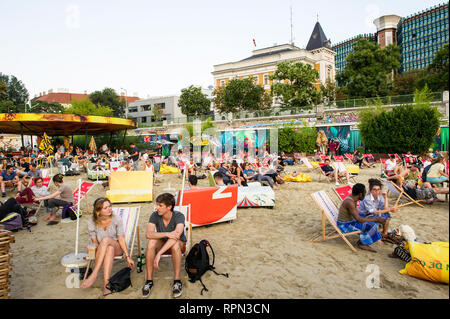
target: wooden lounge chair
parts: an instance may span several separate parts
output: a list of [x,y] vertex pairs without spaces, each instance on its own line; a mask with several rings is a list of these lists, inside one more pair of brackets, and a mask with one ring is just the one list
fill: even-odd
[[[139,243],[138,224],[140,213],[140,206],[136,207],[112,207],[113,214],[118,215],[122,220],[123,225],[124,229],[124,237],[128,252],[131,258],[133,255],[134,244],[137,237]],[[91,249],[89,252],[87,269],[89,269],[90,265],[95,258],[95,249]],[[125,260],[125,255],[121,254],[123,255],[114,257],[114,259],[119,260]],[[88,271],[86,271],[83,280],[86,278]],[[140,254],[139,247],[138,248],[137,255]]]
[[[415,204],[423,208],[424,208],[423,204],[418,203],[423,200],[415,200],[406,193],[403,188],[401,188],[396,184],[395,183],[388,180],[384,180],[385,184],[388,190],[388,192],[397,198],[395,202],[394,207],[398,207],[398,208],[412,204]],[[402,198],[406,200],[407,200],[407,202],[399,205],[399,203]]]
[[[348,241],[346,237],[352,235],[361,233],[357,231],[347,233],[343,233],[337,226],[338,210],[336,206],[329,197],[325,191],[317,191],[319,192],[312,193],[311,196],[314,201],[321,211],[322,213],[322,233],[311,240],[313,242],[321,241],[325,241],[336,238],[341,237],[350,248],[355,252],[357,251],[352,244]],[[327,234],[326,229],[325,222],[326,218],[333,228],[332,232]],[[337,236],[332,234],[337,233]]]

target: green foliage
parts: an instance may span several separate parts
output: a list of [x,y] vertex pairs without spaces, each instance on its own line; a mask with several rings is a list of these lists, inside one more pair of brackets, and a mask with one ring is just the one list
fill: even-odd
[[449,44],[447,43],[437,52],[432,62],[422,74],[422,76],[417,82],[417,88],[423,88],[426,84],[433,92],[440,91],[449,90]]
[[155,120],[155,121],[159,122],[164,114],[164,112],[160,106],[156,104],[155,104],[152,109],[153,116]]
[[255,85],[251,79],[247,78],[247,79],[231,79],[225,87],[216,88],[214,92],[215,98],[213,99],[216,109],[221,113],[230,113],[228,112],[236,113],[242,111],[246,111],[263,110],[269,108],[271,105],[271,96],[266,92],[262,86]]
[[[320,102],[321,98],[321,92],[312,84],[319,81],[319,74],[311,65],[299,62],[286,61],[278,64],[277,69],[271,77],[274,81],[271,87],[272,94],[278,97],[283,107],[299,107],[305,109],[312,109],[312,107]],[[287,84],[284,80],[288,80]]]
[[[205,120],[205,121],[201,123],[201,133],[208,129],[212,129],[216,128],[215,124],[213,123],[211,118],[210,117]],[[188,123],[184,125],[184,127],[188,132],[190,137],[194,136],[194,128],[192,123]]]
[[321,90],[323,100],[322,101],[324,105],[329,105],[327,106],[333,105],[336,99],[337,89],[335,82],[332,82],[328,79],[327,78],[325,85],[321,84],[321,87],[320,92]]
[[106,106],[113,110],[113,114],[111,116],[119,117],[123,117],[125,113],[125,109],[126,103],[125,99],[120,97],[115,91],[114,89],[110,88],[106,88],[101,91],[94,91],[89,95],[89,99],[96,105],[101,105]]
[[354,51],[349,54],[346,59],[347,64],[344,70],[336,76],[339,85],[343,87],[345,95],[349,98],[362,98],[380,96],[386,96],[392,88],[392,83],[393,71],[398,69],[400,65],[400,49],[395,45],[390,45],[383,49],[379,45],[378,43],[362,38],[356,41],[354,45]]
[[179,99],[178,104],[180,107],[182,113],[188,116],[193,116],[204,115],[210,113],[210,106],[211,102],[207,97],[207,95],[202,92],[200,87],[196,87],[192,85],[187,88],[181,90],[181,95]]
[[36,101],[31,104],[31,107],[30,112],[33,113],[64,113],[64,107],[59,103],[54,102],[50,103],[49,103],[45,101]]
[[85,99],[73,100],[71,103],[72,106],[64,110],[64,113],[71,114],[89,115],[104,116],[114,116],[114,111],[110,108],[106,106],[99,105],[95,105],[90,99],[86,98]]
[[287,153],[302,152],[309,153],[313,153],[316,147],[315,143],[316,139],[316,129],[313,127],[305,127],[297,128],[292,125],[287,126],[283,127],[278,130],[278,148],[280,152],[282,151]]
[[361,112],[359,128],[361,136],[363,142],[370,152],[379,153],[402,153],[410,151],[414,154],[426,152],[432,144],[439,127],[439,119],[441,115],[437,109],[430,105],[429,91],[426,87],[424,90],[416,91],[415,96],[416,105],[403,105],[394,107],[392,111],[387,111],[379,106]]
[[[12,102],[15,106],[15,110],[10,112],[23,112],[25,107],[24,105],[28,100],[29,94],[23,83],[19,80],[13,75],[10,76],[0,73],[0,83],[5,83],[0,85],[0,101],[8,100]],[[6,85],[6,90],[4,89]]]
[[421,73],[417,71],[412,71],[408,72],[405,72],[401,74],[397,74],[394,76],[393,87],[391,91],[390,90],[390,95],[404,95],[413,94],[418,87],[418,82],[421,78]]

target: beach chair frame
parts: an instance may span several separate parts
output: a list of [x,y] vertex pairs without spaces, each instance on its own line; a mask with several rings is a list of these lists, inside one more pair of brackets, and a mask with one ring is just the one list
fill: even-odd
[[[392,193],[393,195],[397,197],[397,198],[395,202],[394,207],[398,207],[398,208],[406,206],[411,204],[415,204],[423,208],[424,208],[423,204],[418,203],[423,200],[415,200],[411,197],[401,188],[393,182],[386,179],[385,183],[388,189],[388,192]],[[403,196],[406,199],[410,201],[399,205],[399,203]],[[392,192],[394,188],[398,192],[396,193]]]
[[[352,251],[356,252],[355,247],[345,237],[358,234],[362,231],[356,231],[347,233],[343,233],[337,226],[337,210],[336,206],[331,200],[325,191],[319,191],[314,193],[310,194],[311,197],[321,211],[322,219],[322,233],[310,240],[313,242],[326,241],[332,239],[338,238],[342,238]],[[332,231],[327,234],[326,227],[326,221],[324,220],[328,220],[329,224],[333,227],[333,231]],[[331,213],[330,209],[334,209],[336,214]],[[335,232],[338,235],[334,235]]]

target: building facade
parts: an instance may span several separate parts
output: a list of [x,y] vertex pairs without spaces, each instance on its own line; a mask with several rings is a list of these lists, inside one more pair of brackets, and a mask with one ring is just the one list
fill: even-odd
[[353,42],[362,37],[377,41],[382,49],[390,44],[398,44],[401,54],[401,64],[399,73],[426,68],[432,61],[436,52],[445,44],[449,42],[449,30],[448,3],[443,3],[403,18],[395,15],[385,15],[374,20],[374,24],[378,30],[375,34],[361,35],[341,42],[331,47],[336,53],[336,73],[342,72],[346,65],[346,58],[349,53],[353,51]]
[[302,49],[292,44],[285,44],[254,50],[251,56],[239,61],[214,65],[214,70],[212,73],[216,87],[224,86],[232,79],[252,78],[255,84],[262,86],[269,91],[272,83],[270,77],[276,71],[278,63],[286,61],[299,61],[310,65],[319,72],[319,81],[315,84],[317,88],[328,80],[334,81],[335,75],[334,51],[330,47],[330,43],[327,39],[318,21],[309,40],[306,49]]
[[398,29],[398,42],[401,52],[401,61],[400,72],[405,72],[425,68],[431,63],[436,53],[444,44],[449,43],[449,9],[448,4],[439,5],[407,17],[401,19]]

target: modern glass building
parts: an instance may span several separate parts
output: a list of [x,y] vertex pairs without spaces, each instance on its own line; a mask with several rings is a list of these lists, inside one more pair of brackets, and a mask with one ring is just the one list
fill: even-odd
[[[346,67],[346,58],[349,53],[353,51],[353,42],[362,37],[368,38],[378,42],[383,47],[390,43],[397,43],[401,52],[401,64],[399,73],[422,69],[428,66],[432,61],[436,52],[445,44],[449,42],[449,3],[443,3],[402,18],[392,15],[383,16],[375,20],[374,23],[377,27],[377,33],[373,34],[362,34],[339,43],[332,46],[332,50],[337,53],[335,57],[336,75]],[[387,40],[386,35],[386,31],[396,33]],[[390,27],[388,20],[392,20]],[[395,17],[399,19],[397,24]]]
[[445,44],[449,42],[449,8],[448,3],[437,5],[433,7],[401,19],[397,30],[398,42],[401,52],[401,64],[399,72],[405,72],[424,68],[428,66],[432,61],[436,52]]
[[365,38],[371,41],[377,41],[377,34],[361,34],[354,37],[341,42],[333,46],[332,50],[336,52],[335,58],[335,62],[336,74],[337,74],[343,70],[347,64],[346,59],[348,54],[353,51],[353,43],[357,40],[361,38]]

